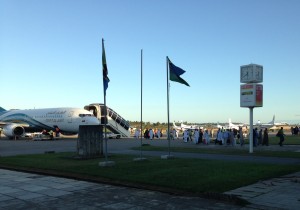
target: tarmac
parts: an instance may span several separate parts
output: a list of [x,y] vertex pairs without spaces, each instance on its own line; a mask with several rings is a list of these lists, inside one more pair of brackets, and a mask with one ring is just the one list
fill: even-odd
[[[300,209],[300,172],[287,175],[269,180],[262,180],[254,184],[236,189],[223,193],[224,198],[235,196],[249,202],[249,204],[242,206],[225,199],[211,199],[200,197],[181,195],[128,187],[97,183],[25,172],[0,169],[0,209],[131,209],[215,209]],[[76,141],[68,140],[63,140],[55,142],[46,142],[6,141],[0,140],[0,155],[7,156],[25,153],[42,153],[50,149],[59,152],[64,151],[73,150],[76,145]],[[282,164],[300,164],[300,159],[294,158],[279,158],[250,156],[221,155],[186,153],[171,153],[177,158],[195,158],[218,159],[229,161],[245,161],[260,162]],[[139,141],[135,140],[126,140],[125,139],[109,141],[109,153],[135,154],[139,155],[141,151],[129,150],[133,146],[139,146]],[[256,150],[260,149],[273,150],[277,151],[282,150],[294,152],[300,152],[300,146],[288,146],[280,147],[274,144],[274,146],[255,148]],[[166,155],[166,152],[148,152],[144,151],[143,156],[159,156]],[[192,147],[199,145],[185,144],[180,141],[175,141],[171,143],[177,146]],[[151,141],[151,145],[157,145],[166,144],[165,140]],[[208,147],[219,148],[224,146],[211,145]],[[235,149],[243,149],[237,145]],[[27,149],[23,148],[27,143]],[[8,146],[14,145],[13,149]]]

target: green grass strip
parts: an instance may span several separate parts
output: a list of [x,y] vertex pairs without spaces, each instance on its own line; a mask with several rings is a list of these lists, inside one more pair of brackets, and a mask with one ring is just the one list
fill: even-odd
[[180,190],[193,193],[216,192],[223,192],[254,183],[258,181],[280,176],[300,170],[300,165],[281,165],[249,163],[234,162],[211,160],[189,159],[182,159],[178,158],[165,160],[158,158],[148,158],[148,161],[138,162],[133,161],[134,156],[124,155],[113,155],[109,157],[109,161],[115,161],[116,165],[112,167],[99,167],[98,163],[105,160],[103,158],[84,160],[73,159],[74,153],[56,153],[52,154],[28,155],[22,155],[10,157],[0,157],[0,166],[20,167],[30,169],[40,169],[53,172],[68,173],[77,176],[86,176],[92,178],[105,178],[116,182],[133,183],[143,185],[147,185],[170,188],[176,190]]

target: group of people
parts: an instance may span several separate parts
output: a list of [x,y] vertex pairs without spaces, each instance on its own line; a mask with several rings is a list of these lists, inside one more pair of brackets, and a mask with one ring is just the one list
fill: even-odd
[[299,127],[297,126],[293,127],[291,127],[291,131],[292,135],[298,135],[299,133]]
[[184,130],[183,135],[183,139],[186,144],[189,141],[193,141],[193,143],[197,144],[201,143],[206,144],[210,144],[210,133],[209,135],[208,130],[203,131],[202,129],[195,129],[194,131],[192,130]]
[[[159,129],[155,129],[154,131],[151,127],[150,129],[146,128],[143,133],[144,134],[144,138],[147,139],[153,140],[155,137],[159,139],[163,136],[163,134],[161,130]],[[138,130],[137,128],[134,135],[135,138],[139,138],[140,132],[139,128]]]
[[55,137],[58,138],[60,137],[60,133],[61,133],[60,129],[57,127],[55,127],[55,132],[52,130],[51,129],[48,133],[46,129],[42,130],[41,134],[42,132],[42,134],[50,137],[50,140],[53,140],[54,136],[55,133]]
[[224,145],[224,144],[229,145],[235,146],[237,143],[238,141],[242,147],[244,144],[244,138],[242,129],[240,126],[239,130],[235,129],[227,129],[225,130],[220,128],[218,129],[215,141],[215,144]]
[[[266,127],[263,132],[261,128],[259,132],[258,133],[258,129],[257,128],[253,129],[253,146],[255,147],[259,145],[264,145],[268,146],[269,145],[269,141],[268,130]],[[285,139],[285,136],[284,131],[282,126],[278,131],[276,135],[279,139],[279,143],[277,143],[281,146],[283,146],[283,143]]]
[[[240,126],[239,130],[235,129],[228,129],[224,130],[220,128],[219,129],[215,140],[215,144],[225,145],[224,144],[235,146],[238,142],[240,145],[241,146],[243,146],[245,143],[243,132],[241,127]],[[255,147],[259,145],[263,145],[268,146],[269,144],[269,140],[268,129],[266,128],[265,127],[264,132],[262,128],[258,133],[258,129],[256,128],[254,129],[253,130],[253,137],[252,142],[253,140],[253,146]]]
[[[245,142],[242,127],[239,127],[239,130],[235,129],[225,129],[219,128],[217,132],[216,137],[214,141],[215,144],[223,145],[225,144],[234,146],[239,143],[242,147]],[[206,144],[210,144],[212,136],[212,132],[209,132],[206,128],[206,130],[199,129],[191,130],[193,129],[188,129],[183,131],[182,137],[184,142],[192,141],[193,143],[198,144],[202,143],[208,145]],[[269,146],[269,134],[268,128],[261,129],[255,128],[253,130],[253,139],[252,137],[253,146],[256,147],[259,145],[265,146]],[[153,130],[152,128],[148,129],[146,128],[143,133],[145,139],[153,140],[155,137],[159,139],[162,137],[162,133],[160,129]],[[284,141],[284,133],[282,126],[276,135],[279,139],[279,145],[282,146]],[[179,132],[174,128],[170,133],[170,139],[174,140],[175,138],[179,139]],[[135,139],[140,137],[140,130],[136,128],[134,135]]]
[[269,142],[268,129],[266,128],[265,127],[264,132],[262,128],[258,131],[258,129],[256,128],[254,129],[253,130],[253,146],[255,147],[259,145],[268,146],[269,146]]

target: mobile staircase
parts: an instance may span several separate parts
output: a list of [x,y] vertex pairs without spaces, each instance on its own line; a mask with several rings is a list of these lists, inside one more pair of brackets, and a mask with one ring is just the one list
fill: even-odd
[[95,116],[97,117],[100,122],[100,124],[105,125],[106,115],[107,112],[107,127],[112,133],[119,134],[123,137],[130,137],[130,132],[129,130],[130,126],[128,121],[127,121],[112,109],[106,106],[107,111],[106,113],[104,104],[98,103],[94,103],[92,104],[87,105],[83,108],[91,112]]

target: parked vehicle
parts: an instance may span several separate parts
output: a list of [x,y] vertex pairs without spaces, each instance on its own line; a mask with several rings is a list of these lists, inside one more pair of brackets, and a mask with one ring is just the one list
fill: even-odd
[[[106,132],[107,136],[107,138],[112,139],[114,138],[119,139],[121,138],[121,134],[115,134],[111,132]],[[105,133],[103,133],[103,138],[105,138]]]

